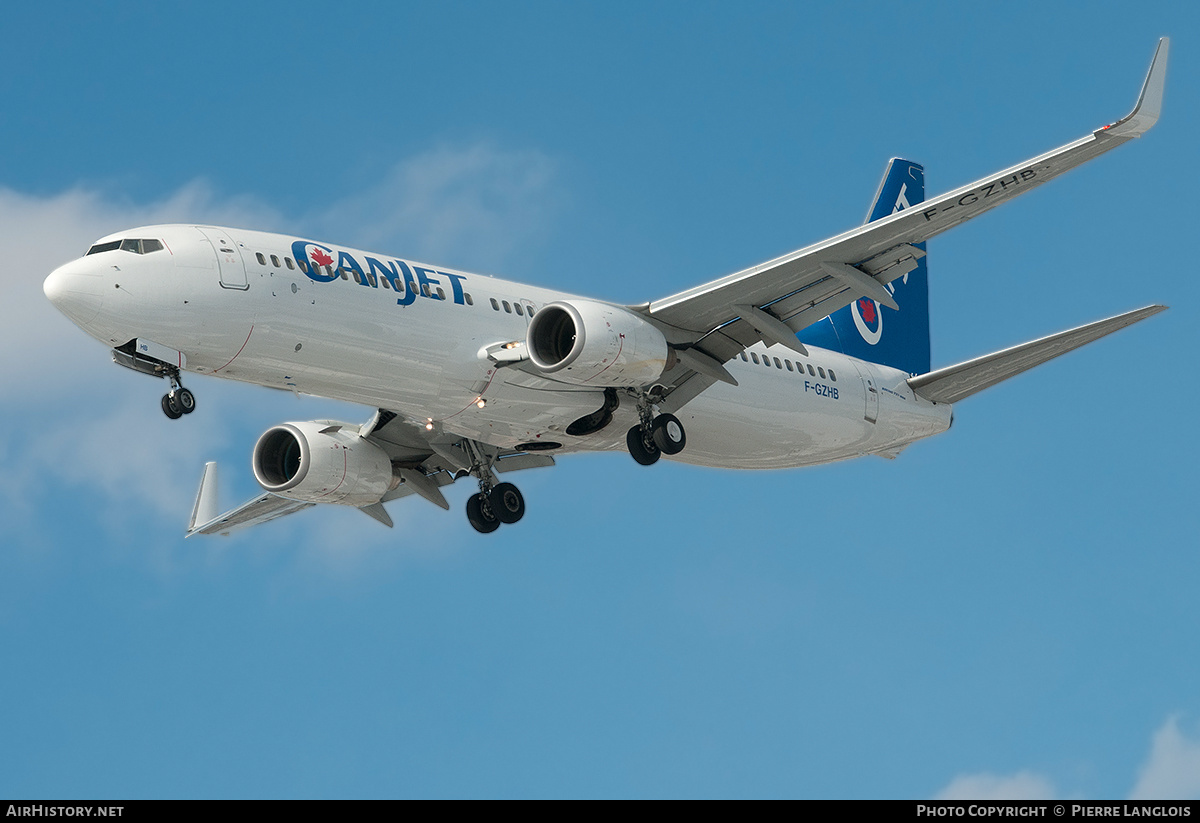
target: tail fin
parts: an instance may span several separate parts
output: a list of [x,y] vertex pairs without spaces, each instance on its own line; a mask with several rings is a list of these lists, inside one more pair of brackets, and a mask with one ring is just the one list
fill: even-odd
[[[930,371],[930,347],[927,258],[921,257],[915,269],[887,286],[900,308],[899,313],[867,298],[860,299],[800,332],[799,338],[803,343],[836,351],[865,360],[890,366],[915,375]],[[897,158],[890,161],[867,219],[868,223],[924,201],[924,167],[913,162]],[[916,246],[924,251],[925,243]]]

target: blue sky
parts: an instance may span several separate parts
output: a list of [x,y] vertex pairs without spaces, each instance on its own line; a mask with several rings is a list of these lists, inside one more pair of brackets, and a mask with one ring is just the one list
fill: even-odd
[[[388,4],[47,5],[7,10],[6,72],[0,73],[0,240],[8,253],[0,312],[0,517],[0,797],[614,796],[1051,797],[1200,796],[1200,655],[1196,644],[1197,450],[1190,419],[1200,400],[1186,360],[1196,351],[1194,256],[1199,17],[1183,4],[749,4]],[[1164,302],[1173,310],[962,403],[952,430],[889,461],[873,458],[803,471],[747,473],[662,464],[647,470],[621,454],[573,457],[519,478],[529,509],[521,524],[482,538],[461,515],[468,487],[454,487],[449,514],[413,498],[390,505],[396,529],[331,506],[226,539],[181,539],[203,462],[220,460],[225,505],[255,493],[248,457],[257,435],[278,421],[324,417],[364,421],[370,410],[194,377],[198,413],[172,423],[157,408],[162,386],[111,364],[106,351],[55,312],[40,293],[43,276],[107,232],[150,222],[208,222],[295,233],[630,303],[665,296],[860,223],[888,157],[920,160],[935,194],[1074,139],[1128,112],[1160,35],[1174,38],[1163,120],[1148,136],[929,244],[935,367],[1143,305]]]

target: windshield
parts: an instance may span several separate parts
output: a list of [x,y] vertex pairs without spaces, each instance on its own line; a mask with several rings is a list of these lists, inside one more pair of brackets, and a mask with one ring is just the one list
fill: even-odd
[[156,239],[124,239],[95,244],[87,251],[85,256],[119,249],[139,254],[147,254],[164,249],[163,243]]

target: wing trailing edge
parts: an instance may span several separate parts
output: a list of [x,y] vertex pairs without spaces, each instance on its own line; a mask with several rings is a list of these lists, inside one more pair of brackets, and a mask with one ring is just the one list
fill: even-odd
[[1145,133],[1160,117],[1170,40],[1161,38],[1133,111],[1122,119],[1060,147],[922,203],[920,208],[907,208],[815,244],[634,309],[660,323],[671,343],[693,345],[723,363],[760,340],[774,342],[772,337],[744,316],[746,306],[764,311],[796,333],[865,296],[879,293],[879,289],[913,269],[924,252],[920,244],[1051,180]]
[[907,382],[915,393],[928,400],[939,403],[954,403],[1027,370],[1163,311],[1168,307],[1161,305],[1154,305],[1102,320],[911,378]]

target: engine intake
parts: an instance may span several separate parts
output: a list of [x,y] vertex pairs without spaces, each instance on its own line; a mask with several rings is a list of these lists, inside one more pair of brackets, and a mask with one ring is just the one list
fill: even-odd
[[540,371],[562,381],[582,385],[609,386],[641,386],[655,382],[668,370],[672,353],[662,333],[639,315],[619,307],[591,301],[576,300],[551,303],[536,312],[528,327],[527,344],[530,360]]
[[335,503],[360,507],[379,502],[385,493],[398,485],[388,455],[380,446],[359,436],[354,429],[332,421],[286,422],[271,428],[260,437],[253,451],[252,466],[256,479],[265,490],[287,498],[316,503]]

